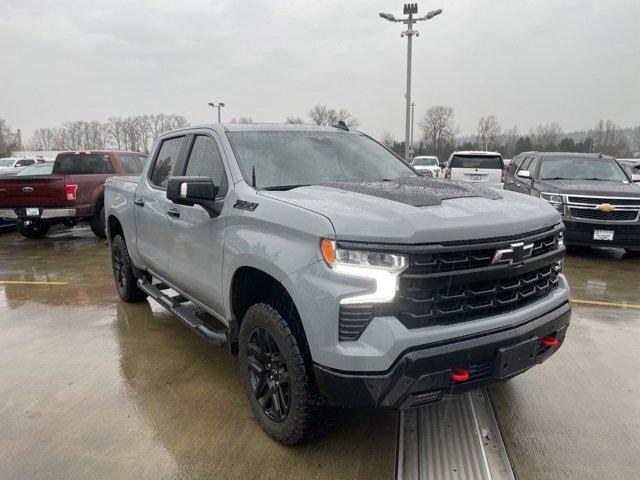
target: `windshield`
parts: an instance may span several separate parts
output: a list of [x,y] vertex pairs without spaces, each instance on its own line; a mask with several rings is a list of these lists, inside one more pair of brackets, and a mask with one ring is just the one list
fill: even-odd
[[543,158],[540,168],[539,178],[543,180],[555,179],[576,180],[596,180],[611,181],[628,182],[628,179],[622,169],[614,160],[595,158],[551,158]]
[[472,168],[495,169],[503,170],[503,162],[501,156],[475,155],[454,155],[449,166],[451,168]]
[[53,162],[48,162],[46,163],[42,163],[34,164],[23,169],[16,176],[28,176],[47,175],[51,174],[53,167]]
[[413,162],[414,167],[415,166],[439,166],[437,158],[433,157],[416,157]]
[[0,167],[11,167],[15,161],[14,159],[0,159]]
[[273,188],[291,186],[318,184],[331,181],[350,180],[379,180],[418,175],[413,170],[379,144],[364,135],[342,133],[311,131],[294,131],[262,132],[251,131],[247,132],[231,132],[227,134],[241,165],[246,179],[251,183],[254,169],[257,188]]

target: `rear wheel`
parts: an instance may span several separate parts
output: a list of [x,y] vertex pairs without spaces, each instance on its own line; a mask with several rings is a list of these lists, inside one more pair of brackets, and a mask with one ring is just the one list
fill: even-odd
[[147,294],[138,287],[133,267],[124,238],[120,235],[116,235],[111,243],[112,257],[112,265],[115,284],[117,292],[121,299],[128,303],[139,302],[147,298]]
[[104,207],[102,202],[98,204],[95,212],[92,218],[91,217],[90,227],[92,231],[97,237],[102,238],[106,238],[106,221]]
[[23,237],[33,239],[39,239],[44,237],[48,233],[50,226],[46,223],[39,221],[34,221],[27,225],[23,222],[19,222],[17,226],[18,231]]
[[291,445],[310,440],[324,433],[330,425],[335,409],[328,406],[326,398],[320,394],[310,374],[310,362],[306,362],[299,341],[289,327],[284,317],[270,305],[259,303],[249,308],[242,323],[239,338],[239,352],[241,372],[251,406],[263,429],[272,437],[282,443]]

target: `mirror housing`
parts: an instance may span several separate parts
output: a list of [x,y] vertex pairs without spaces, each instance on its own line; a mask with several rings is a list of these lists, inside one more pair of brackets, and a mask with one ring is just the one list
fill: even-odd
[[209,210],[215,201],[218,191],[218,187],[214,185],[212,178],[208,177],[194,176],[176,176],[170,178],[167,185],[166,195],[169,200],[176,204],[189,206],[200,205]]
[[632,179],[632,182],[640,182],[640,174],[633,174],[631,175]]
[[517,174],[518,177],[527,179],[531,179],[531,175],[530,171],[526,170],[521,170],[523,171],[519,171]]

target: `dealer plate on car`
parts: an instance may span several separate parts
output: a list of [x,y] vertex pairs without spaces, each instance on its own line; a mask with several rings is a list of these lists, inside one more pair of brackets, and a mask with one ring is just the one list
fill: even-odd
[[512,346],[499,348],[496,367],[496,376],[500,379],[507,378],[531,367],[535,363],[538,344],[538,339],[535,337]]
[[39,215],[39,209],[37,208],[27,208],[26,211],[26,215],[29,217],[38,217]]
[[473,181],[480,181],[482,180],[482,176],[480,175],[470,175],[470,180]]
[[613,241],[614,237],[614,231],[608,230],[594,230],[593,237],[594,240],[609,241]]

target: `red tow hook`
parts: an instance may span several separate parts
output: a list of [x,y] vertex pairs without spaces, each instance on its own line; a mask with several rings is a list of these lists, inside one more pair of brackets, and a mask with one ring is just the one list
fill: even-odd
[[454,382],[463,382],[469,380],[470,376],[469,371],[463,368],[458,368],[460,369],[452,370],[450,373],[450,379]]
[[559,341],[556,337],[548,336],[546,336],[541,339],[539,343],[545,347],[552,348],[554,348],[558,346],[560,342]]

